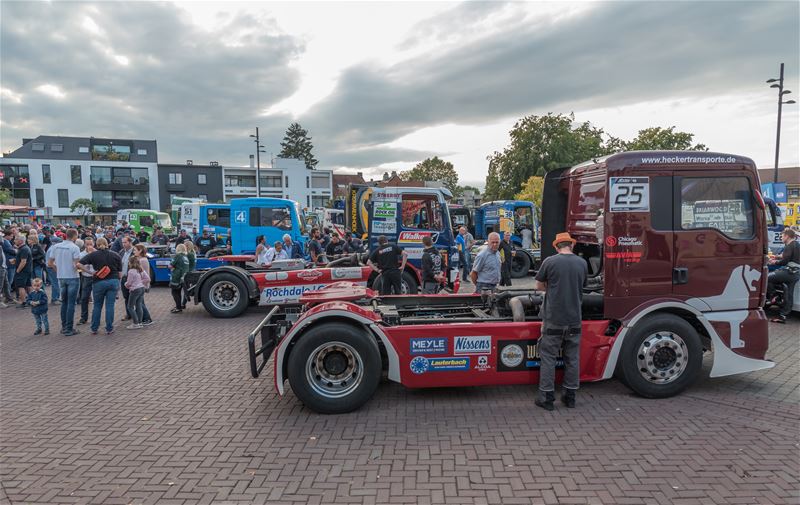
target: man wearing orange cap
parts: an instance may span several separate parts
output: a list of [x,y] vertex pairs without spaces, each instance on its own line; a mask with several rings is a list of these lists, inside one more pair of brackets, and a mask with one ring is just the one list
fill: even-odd
[[575,408],[576,394],[579,384],[579,355],[582,315],[581,311],[582,293],[588,274],[588,268],[585,260],[575,255],[572,250],[576,242],[567,232],[557,234],[553,244],[558,253],[545,259],[536,275],[536,289],[544,291],[542,335],[539,340],[540,366],[539,395],[535,401],[536,405],[550,411],[554,410],[554,380],[556,359],[563,344],[563,358],[565,369],[563,383],[564,392],[560,400],[569,408]]

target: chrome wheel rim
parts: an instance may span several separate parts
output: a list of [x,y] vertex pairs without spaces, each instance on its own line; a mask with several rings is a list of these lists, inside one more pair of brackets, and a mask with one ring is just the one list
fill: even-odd
[[359,354],[351,345],[338,341],[324,343],[316,348],[308,357],[306,363],[306,375],[307,381],[315,393],[326,398],[341,398],[347,396],[357,389],[363,379],[363,363]]
[[238,304],[240,297],[239,290],[235,284],[229,281],[219,281],[213,285],[210,291],[210,302],[216,309],[224,311],[230,310]]
[[683,339],[675,333],[669,332],[656,332],[644,339],[637,353],[637,365],[641,375],[650,383],[662,385],[670,383],[678,379],[687,368],[688,360],[688,349]]

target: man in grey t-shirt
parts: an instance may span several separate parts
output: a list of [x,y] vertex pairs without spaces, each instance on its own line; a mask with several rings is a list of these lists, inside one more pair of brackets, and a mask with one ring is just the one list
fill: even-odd
[[563,383],[564,393],[561,400],[569,408],[575,407],[575,398],[579,383],[579,356],[582,315],[581,311],[582,293],[588,274],[588,267],[586,261],[572,253],[572,249],[576,241],[567,233],[559,233],[553,243],[558,253],[545,259],[536,275],[536,289],[545,291],[542,333],[539,342],[540,366],[539,396],[535,402],[539,406],[547,410],[554,410],[554,386],[555,364],[559,349],[563,346],[563,357],[565,368]]
[[475,284],[476,288],[475,292],[480,293],[484,290],[494,291],[500,281],[501,277],[500,273],[501,265],[499,249],[500,237],[498,233],[494,232],[489,234],[486,247],[476,256],[475,262],[470,273],[471,280]]

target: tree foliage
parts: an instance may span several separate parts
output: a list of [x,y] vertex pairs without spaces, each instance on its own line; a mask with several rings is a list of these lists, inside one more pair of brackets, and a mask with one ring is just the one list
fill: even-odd
[[515,199],[533,202],[537,208],[541,208],[543,190],[544,178],[540,176],[531,176],[523,185],[520,192],[515,195]]
[[7,189],[3,188],[0,188],[0,205],[2,204],[6,204],[11,201],[11,191]]
[[657,127],[651,127],[639,131],[637,137],[628,142],[622,142],[622,150],[626,151],[639,150],[701,150],[706,151],[709,149],[703,144],[698,144],[692,145],[694,134],[685,132],[675,132],[675,125],[667,128]]
[[485,200],[511,199],[531,176],[542,176],[549,171],[558,168],[573,165],[612,152],[611,146],[617,144],[616,139],[603,140],[604,133],[602,129],[594,127],[588,121],[574,126],[574,115],[554,114],[550,113],[544,116],[527,116],[518,121],[510,132],[511,142],[502,152],[496,152],[488,157],[489,169],[486,181]]
[[458,175],[454,168],[453,164],[445,161],[435,156],[436,157],[426,159],[418,164],[410,170],[401,172],[399,175],[402,180],[407,181],[413,180],[428,181],[440,181],[455,195],[460,194],[460,188],[458,185]]
[[97,213],[97,204],[93,200],[86,198],[79,198],[74,200],[70,206],[70,211],[79,215],[83,216],[87,216],[93,213]]
[[314,157],[312,151],[313,147],[312,138],[308,136],[307,130],[303,129],[299,123],[293,122],[288,128],[281,144],[281,150],[278,157],[299,159],[304,161],[307,168],[314,169],[318,162]]

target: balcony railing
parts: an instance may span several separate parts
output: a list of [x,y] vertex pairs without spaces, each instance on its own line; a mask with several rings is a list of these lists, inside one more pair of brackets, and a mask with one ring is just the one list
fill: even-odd
[[145,190],[149,189],[149,177],[112,176],[104,176],[92,175],[90,179],[91,181],[91,189],[100,190],[117,190],[121,189],[132,190]]

